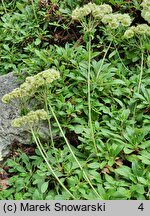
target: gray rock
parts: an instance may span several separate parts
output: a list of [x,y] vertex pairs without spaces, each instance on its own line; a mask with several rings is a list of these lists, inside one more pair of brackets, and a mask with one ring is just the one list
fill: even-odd
[[26,144],[29,143],[30,139],[30,135],[20,129],[16,129],[12,127],[11,126],[11,120],[19,116],[19,108],[16,103],[15,105],[11,103],[6,104],[2,103],[1,98],[2,100],[3,95],[4,95],[10,92],[19,85],[17,79],[13,74],[14,73],[8,73],[10,74],[0,76],[0,160],[2,160],[2,158],[8,154],[11,144],[15,141]]

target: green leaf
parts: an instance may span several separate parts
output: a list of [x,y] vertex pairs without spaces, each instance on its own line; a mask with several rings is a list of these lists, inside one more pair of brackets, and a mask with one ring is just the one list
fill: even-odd
[[16,2],[16,6],[22,13],[24,11],[24,7],[23,4],[22,4],[18,2]]
[[75,127],[74,125],[74,130],[76,134],[81,134],[83,131],[84,130],[84,126],[80,125],[76,125]]
[[24,173],[27,171],[21,166],[16,166],[16,170],[19,172]]
[[113,157],[115,157],[119,154],[122,149],[123,149],[124,145],[118,145],[113,143],[111,147],[110,152]]
[[142,156],[138,156],[138,158],[140,158],[143,163],[147,165],[150,165],[150,160]]
[[138,161],[133,161],[132,164],[132,170],[135,176],[142,176],[144,173],[144,169],[143,164],[142,164]]
[[123,166],[115,170],[116,173],[121,175],[127,178],[128,178],[132,175],[131,168],[130,168],[127,166]]
[[15,196],[15,200],[23,200],[23,194],[21,193],[16,193]]
[[146,179],[143,177],[137,177],[138,181],[143,184],[147,186],[149,186],[148,183],[147,179]]
[[8,44],[3,44],[4,49],[8,51],[9,53],[10,49],[9,47]]
[[140,194],[144,194],[145,193],[144,186],[140,184],[135,184],[137,185],[132,185],[130,188],[131,191],[134,191]]
[[124,151],[125,154],[130,154],[135,150],[130,149],[126,147],[125,147],[123,151]]
[[101,196],[103,200],[108,200],[108,192],[107,194],[103,186],[101,185],[103,184],[98,184],[98,191]]
[[127,199],[128,197],[128,200],[131,196],[131,194],[130,190],[125,189],[127,188],[120,187],[116,189],[118,190],[115,192],[114,193],[112,197],[113,198],[114,198],[118,200],[119,199]]
[[150,147],[150,141],[149,140],[144,142],[140,145],[140,148],[145,149]]
[[103,169],[107,163],[107,161],[102,161],[100,164],[100,169]]
[[90,193],[84,195],[85,199],[90,200],[97,200],[98,198],[98,197],[94,195],[96,194],[92,191],[88,192]]
[[75,185],[77,185],[79,181],[78,177],[76,176],[72,176],[67,178],[67,182],[70,188],[71,187],[75,187]]
[[88,167],[92,169],[95,169],[100,168],[100,164],[98,162],[95,162],[88,164]]
[[109,59],[110,59],[117,54],[117,51],[115,49],[113,52],[112,51],[110,55],[109,53]]
[[48,186],[49,182],[44,182],[41,186],[41,192],[44,193],[45,193],[48,188]]
[[101,177],[99,172],[94,170],[94,169],[90,170],[89,169],[89,173],[91,176],[91,180],[92,178],[96,180],[97,183],[101,183],[102,181]]
[[34,200],[43,200],[42,194],[36,189],[35,190],[32,196],[33,201]]
[[106,181],[113,185],[115,185],[115,180],[113,179],[114,178],[109,175],[107,173],[105,176]]
[[124,81],[119,79],[116,79],[115,81],[114,79],[112,83],[115,84],[122,85],[126,85]]
[[40,38],[36,38],[35,43],[34,41],[35,45],[39,45],[41,42]]

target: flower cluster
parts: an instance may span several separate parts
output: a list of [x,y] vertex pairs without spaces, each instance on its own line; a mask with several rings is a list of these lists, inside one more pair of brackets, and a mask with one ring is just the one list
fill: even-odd
[[136,26],[132,26],[126,30],[124,34],[124,38],[128,39],[133,37],[133,36],[137,34],[137,35],[141,35],[150,36],[150,26],[149,26],[146,24],[140,24]]
[[18,118],[17,118],[12,121],[12,126],[16,128],[23,127],[31,127],[35,124],[39,123],[40,120],[45,120],[49,117],[48,116],[47,112],[43,109],[39,110],[33,111],[31,111],[25,116]]
[[34,76],[28,77],[27,77],[25,81],[20,87],[15,89],[11,92],[3,96],[2,101],[4,103],[9,103],[11,100],[16,99],[27,96],[28,97],[30,97],[35,93],[36,89],[45,84],[48,84],[52,82],[56,79],[60,77],[60,73],[54,69],[49,69],[44,71],[43,71]]
[[142,4],[141,5],[143,8],[141,14],[144,19],[149,23],[150,23],[150,0],[143,0]]
[[114,29],[118,28],[120,24],[123,26],[128,27],[126,26],[130,26],[131,22],[132,22],[130,16],[127,14],[121,14],[117,13],[119,14],[112,14],[104,15],[102,19],[102,21],[104,24],[108,24],[110,28]]
[[106,4],[101,4],[103,5],[96,6],[96,7],[92,12],[93,17],[97,19],[102,19],[104,15],[105,16],[107,14],[108,14],[112,13],[112,9],[110,5]]
[[107,4],[97,5],[95,3],[91,3],[91,2],[87,4],[80,8],[76,8],[72,13],[72,19],[75,20],[81,20],[86,16],[90,14],[92,14],[92,16],[96,19],[102,19],[102,17],[106,14],[112,13],[112,9],[110,5]]
[[86,16],[90,14],[92,15],[95,20],[99,20],[102,21],[103,24],[107,24],[111,27],[109,28],[115,29],[119,27],[121,23],[121,25],[126,27],[130,25],[132,21],[129,15],[127,14],[114,14],[112,13],[112,9],[110,5],[106,4],[97,5],[94,3],[89,3],[80,8],[76,8],[72,13],[72,19],[75,20],[81,20]]

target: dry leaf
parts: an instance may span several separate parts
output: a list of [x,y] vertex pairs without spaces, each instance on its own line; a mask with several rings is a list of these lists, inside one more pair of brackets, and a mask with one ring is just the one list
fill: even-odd
[[8,182],[9,178],[2,180],[0,178],[0,191],[7,189],[9,187],[9,183]]

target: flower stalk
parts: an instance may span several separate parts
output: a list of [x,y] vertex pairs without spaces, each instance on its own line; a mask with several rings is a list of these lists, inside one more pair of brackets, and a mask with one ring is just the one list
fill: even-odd
[[31,130],[31,132],[35,142],[40,152],[48,167],[52,173],[55,178],[65,191],[74,199],[76,199],[73,195],[65,186],[60,180],[57,176],[55,172],[50,164],[48,160],[48,157],[39,139],[40,138],[37,138],[34,131],[32,127],[30,128]]
[[91,70],[91,37],[89,36],[88,51],[88,79],[87,77],[88,81],[87,79],[88,83],[88,112],[89,118],[88,116],[90,129],[92,140],[93,142],[96,155],[98,154],[98,153],[97,149],[94,135],[94,131],[92,122],[91,107],[91,82],[90,78]]
[[89,184],[98,198],[102,200],[102,199],[98,192],[96,191],[87,175],[80,163],[74,153],[65,135],[60,124],[54,111],[51,105],[49,103],[50,112],[51,110],[52,114],[54,117],[57,124],[64,139],[73,157],[81,170],[85,179]]

